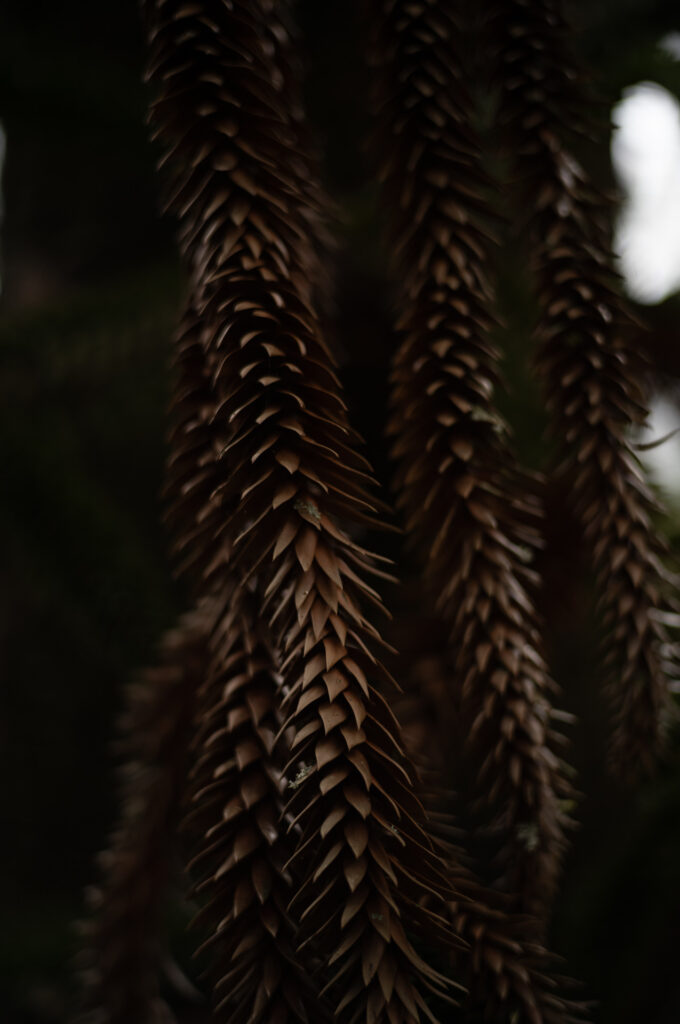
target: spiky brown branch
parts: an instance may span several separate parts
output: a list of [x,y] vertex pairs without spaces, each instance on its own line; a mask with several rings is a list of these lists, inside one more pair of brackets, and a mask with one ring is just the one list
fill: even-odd
[[295,953],[297,928],[286,909],[295,892],[295,881],[285,866],[294,849],[294,836],[287,836],[280,826],[285,798],[285,783],[272,755],[275,738],[281,724],[279,689],[280,681],[275,670],[275,656],[258,621],[255,596],[234,585],[212,636],[212,664],[199,696],[194,766],[191,775],[192,810],[186,825],[198,852],[189,868],[196,879],[195,892],[203,907],[196,920],[209,935],[203,948],[211,951],[213,985],[216,995],[215,1017],[236,1024],[255,1020],[282,1023],[287,1021],[318,1022],[330,1020],[329,1012],[318,998],[309,974],[310,957],[300,962]]
[[162,644],[160,665],[145,672],[139,681],[130,688],[126,713],[121,722],[121,752],[127,760],[121,774],[121,817],[108,850],[99,856],[102,881],[88,893],[90,916],[84,924],[85,950],[83,954],[83,1019],[94,1024],[165,1024],[173,1018],[160,996],[159,984],[163,955],[159,918],[175,856],[180,803],[187,767],[187,749],[196,696],[205,662],[206,638],[213,624],[211,603],[203,602],[196,612],[183,617],[177,629],[167,634]]
[[564,470],[594,558],[601,610],[607,632],[605,657],[607,685],[613,713],[611,756],[619,771],[635,772],[652,767],[664,747],[671,709],[668,675],[677,675],[677,650],[670,645],[664,622],[668,608],[669,579],[661,561],[665,547],[652,523],[655,505],[630,444],[631,429],[645,424],[642,362],[634,348],[637,331],[620,295],[608,241],[607,204],[570,151],[577,130],[582,132],[587,101],[569,52],[560,3],[555,0],[513,0],[495,6],[494,32],[499,53],[502,88],[501,116],[506,125],[530,218],[531,234],[541,310],[537,333],[540,346],[538,366],[545,388],[555,434],[564,448]]
[[388,0],[380,5],[382,16],[375,56],[379,77],[382,172],[395,249],[400,313],[399,346],[393,361],[391,434],[398,467],[396,481],[407,527],[425,556],[431,589],[451,636],[453,671],[447,680],[448,704],[453,707],[461,690],[471,732],[485,755],[480,774],[491,804],[500,814],[507,865],[506,884],[524,911],[542,915],[553,894],[564,842],[565,819],[559,804],[568,787],[555,753],[550,699],[554,688],[543,659],[536,614],[530,595],[535,580],[527,567],[537,545],[532,499],[517,467],[493,399],[498,377],[498,354],[489,340],[492,298],[487,267],[483,173],[454,40],[456,29],[450,4],[444,2]]
[[534,920],[513,912],[511,901],[478,882],[454,843],[465,844],[465,833],[457,827],[451,812],[454,797],[441,786],[446,774],[445,746],[433,742],[433,738],[446,729],[441,710],[446,704],[449,668],[444,657],[437,655],[437,632],[421,621],[414,629],[425,627],[424,658],[413,655],[408,687],[397,708],[410,755],[418,767],[425,802],[436,838],[450,864],[451,884],[458,896],[447,903],[447,912],[455,930],[468,943],[467,947],[454,951],[451,958],[456,974],[464,980],[468,993],[462,1001],[462,1021],[513,1021],[517,1024],[568,1024],[587,1020],[586,1007],[565,995],[575,984],[558,976],[556,961],[538,941]]
[[292,732],[291,799],[287,812],[301,829],[294,865],[307,873],[295,906],[314,945],[333,968],[330,986],[339,1022],[365,1015],[372,1021],[410,1024],[429,1012],[422,987],[443,988],[443,979],[416,955],[405,928],[448,943],[454,939],[442,920],[422,908],[423,895],[446,884],[427,836],[424,814],[414,796],[396,725],[380,692],[386,675],[371,648],[379,637],[360,609],[362,602],[379,600],[363,577],[374,570],[373,559],[352,541],[341,524],[373,522],[379,508],[370,495],[372,483],[349,428],[334,368],[308,299],[304,192],[290,169],[295,157],[294,136],[269,81],[269,63],[259,41],[262,13],[259,4],[206,2],[187,8],[180,3],[162,3],[153,30],[153,76],[162,89],[154,114],[166,144],[173,147],[178,179],[176,206],[183,224],[207,367],[216,399],[210,421],[221,442],[217,486],[200,514],[215,557],[203,570],[217,585],[227,571],[242,581],[256,573],[275,640],[282,650],[288,716],[285,731]]
[[[220,476],[214,469],[225,441],[210,418],[216,403],[211,378],[212,368],[205,350],[205,331],[197,309],[219,253],[228,250],[247,264],[277,234],[278,268],[296,274],[296,287],[308,298],[313,294],[325,307],[330,289],[328,273],[321,256],[331,245],[325,218],[330,205],[319,184],[301,100],[301,72],[293,43],[289,4],[263,0],[257,10],[259,24],[241,20],[237,9],[232,18],[241,30],[232,47],[220,42],[216,29],[230,14],[222,2],[191,8],[158,0],[145,0],[144,9],[149,42],[148,76],[160,91],[150,115],[157,134],[166,146],[172,187],[168,205],[180,218],[180,246],[189,278],[189,300],[175,346],[176,383],[171,414],[170,453],[166,478],[169,526],[180,569],[200,592],[202,571],[215,555],[213,539],[200,516]],[[247,139],[229,145],[229,132],[236,129],[228,116],[229,106],[244,103],[263,128],[275,123],[286,142],[286,166],[277,162],[277,138],[259,155],[257,188],[241,165],[252,161]],[[267,208],[269,223],[258,209],[258,190],[270,198],[276,194],[279,201]],[[254,205],[247,219],[242,215],[246,204]]]
[[555,976],[556,961],[536,940],[532,923],[515,915],[499,901],[498,895],[480,885],[468,874],[457,869],[452,872],[451,881],[459,894],[457,901],[449,903],[448,913],[454,929],[469,943],[469,949],[453,955],[453,964],[464,980],[469,993],[462,1007],[467,1020],[512,1021],[522,1024],[584,1024],[587,1018],[584,1006],[564,996],[565,987],[573,984]]

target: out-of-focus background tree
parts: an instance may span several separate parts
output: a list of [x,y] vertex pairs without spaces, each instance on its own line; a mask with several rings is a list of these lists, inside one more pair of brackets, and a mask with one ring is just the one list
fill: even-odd
[[[159,217],[159,190],[146,133],[141,29],[135,0],[93,4],[79,0],[11,4],[0,27],[0,151],[6,150],[2,181],[0,375],[0,815],[0,1019],[11,1024],[55,1024],[64,1020],[72,986],[70,960],[77,943],[73,926],[114,810],[110,742],[123,682],[153,655],[154,644],[183,603],[171,580],[160,518],[165,404],[169,387],[169,343],[182,291],[170,225]],[[550,521],[549,582],[544,598],[554,672],[564,689],[563,703],[581,719],[571,738],[583,801],[552,938],[597,1008],[599,1024],[675,1024],[680,1018],[680,771],[672,770],[631,796],[608,780],[604,771],[604,729],[595,658],[596,644],[576,533],[556,508]],[[380,411],[388,346],[388,294],[376,224],[376,193],[363,140],[370,135],[360,28],[363,4],[304,1],[300,9],[309,68],[309,104],[323,152],[327,183],[341,207],[337,336],[353,366],[343,370],[358,422],[373,443],[380,470],[384,469]],[[660,106],[643,108],[655,90],[633,93],[633,103],[615,110],[621,141],[637,147],[643,177],[660,165],[646,157],[662,135],[680,147],[680,34],[678,6],[666,0],[605,0],[571,5],[576,43],[602,98],[602,140],[594,171],[609,184],[607,112],[637,83],[651,81],[666,89]],[[651,331],[642,339],[654,367],[655,417],[644,442],[676,426],[680,384],[680,304],[670,271],[665,284],[644,286],[663,245],[665,270],[680,241],[680,160],[655,204],[666,234],[648,237],[624,266],[636,297],[660,299],[642,311]],[[537,467],[548,457],[540,405],[527,373],[531,310],[523,275],[501,254],[498,286],[506,317],[509,391],[504,401],[524,460]],[[680,455],[672,442],[654,454],[656,479],[668,491],[668,532],[680,536]],[[638,245],[624,218],[618,236]]]

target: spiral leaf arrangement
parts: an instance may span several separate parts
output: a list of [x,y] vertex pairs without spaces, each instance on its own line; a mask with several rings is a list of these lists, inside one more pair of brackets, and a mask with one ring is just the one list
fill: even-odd
[[165,1024],[174,1018],[161,997],[159,979],[165,955],[161,929],[161,919],[168,885],[173,872],[184,779],[186,774],[188,739],[198,687],[206,666],[206,641],[216,609],[206,599],[163,638],[158,666],[148,670],[128,689],[126,710],[120,722],[120,751],[126,763],[120,775],[120,818],[107,850],[99,855],[100,883],[88,892],[89,918],[81,925],[86,945],[79,964],[85,997],[82,1008],[82,1020],[96,1024],[123,1024],[130,1021]]
[[392,415],[389,427],[398,464],[397,489],[407,528],[424,554],[432,591],[455,653],[447,686],[452,704],[460,686],[472,738],[478,737],[485,753],[479,776],[493,806],[501,806],[501,827],[506,836],[507,886],[524,912],[539,914],[553,893],[564,841],[560,802],[569,788],[555,753],[550,701],[554,688],[543,658],[527,563],[539,544],[531,495],[509,447],[506,428],[493,405],[499,355],[490,341],[492,291],[489,282],[482,165],[471,126],[471,110],[454,44],[456,27],[449,3],[385,2],[376,59],[381,72],[382,171],[387,209],[392,213],[401,305],[392,378]]
[[612,266],[606,219],[607,204],[569,149],[577,137],[587,133],[586,100],[568,48],[561,5],[554,0],[536,3],[514,0],[497,8],[494,26],[502,92],[501,116],[516,156],[515,173],[534,201],[527,205],[540,306],[538,367],[557,438],[563,445],[564,464],[587,541],[593,554],[604,626],[607,686],[613,713],[611,756],[618,771],[650,770],[663,752],[672,715],[670,680],[678,675],[678,652],[665,626],[674,620],[669,577],[661,561],[666,546],[651,522],[656,507],[630,443],[631,428],[642,426],[646,418],[642,361],[634,346],[638,329],[620,296]]
[[[381,690],[391,680],[373,652],[380,637],[361,605],[381,602],[365,576],[378,572],[374,558],[350,538],[345,524],[378,523],[382,509],[372,496],[373,484],[348,423],[337,376],[310,300],[309,272],[315,261],[308,231],[311,203],[296,164],[295,134],[283,101],[268,80],[269,61],[259,30],[261,14],[253,4],[205,4],[201,12],[165,2],[152,23],[152,78],[162,86],[153,112],[158,131],[171,153],[176,179],[174,200],[198,312],[207,421],[220,441],[206,456],[202,477],[183,489],[192,496],[191,529],[207,539],[197,543],[202,587],[219,594],[235,579],[238,594],[250,580],[279,660],[282,731],[289,736],[289,758],[284,770],[289,796],[280,814],[293,843],[289,867],[303,874],[293,902],[302,937],[313,955],[334,967],[320,992],[330,991],[338,1015],[406,1020],[429,1011],[421,989],[445,989],[446,981],[417,955],[406,930],[451,944],[456,940],[443,919],[422,906],[425,894],[446,890],[446,881],[430,841],[395,723]],[[200,886],[211,890],[210,912],[235,890],[228,872],[218,866]],[[338,996],[342,977],[358,963],[360,976]],[[223,644],[217,644],[215,673],[223,675]],[[233,66],[246,69],[235,83],[225,77]],[[211,765],[211,750],[202,750],[198,769]],[[300,1010],[287,1004],[291,1019],[305,1019]],[[191,334],[184,353],[194,351]]]
[[273,757],[275,739],[281,724],[278,678],[268,640],[258,622],[253,595],[244,594],[235,586],[211,636],[217,654],[199,692],[199,723],[193,745],[196,755],[191,778],[191,812],[186,826],[199,838],[196,855],[189,867],[196,878],[195,892],[204,905],[195,923],[210,933],[204,946],[214,948],[213,965],[216,1013],[233,1022],[255,1019],[323,1021],[332,1018],[312,987],[305,963],[296,956],[296,929],[286,909],[294,894],[293,879],[286,865],[294,849],[293,840],[279,827],[285,804],[285,780]]
[[[198,609],[164,645],[162,667],[148,676],[127,723],[129,755],[147,767],[124,785],[124,809],[88,924],[86,1004],[92,1021],[149,1023],[171,1019],[159,996],[157,920],[167,874],[167,848],[180,820],[197,914],[193,925],[216,1020],[231,1024],[415,1024],[452,1019],[558,1024],[585,1019],[581,1009],[563,998],[540,940],[559,875],[570,794],[551,702],[556,690],[544,658],[531,562],[541,543],[540,484],[519,467],[494,397],[500,381],[489,251],[496,196],[483,168],[451,8],[444,0],[379,0],[372,60],[379,100],[375,124],[398,303],[388,430],[395,460],[397,500],[409,540],[426,573],[420,599],[447,642],[426,663],[427,684],[411,692],[415,716],[427,717],[425,693],[434,694],[440,751],[409,745],[395,714],[393,671],[406,684],[409,667],[384,642],[377,624],[386,561],[368,549],[367,531],[384,529],[388,514],[352,423],[322,323],[329,290],[327,210],[305,119],[294,25],[288,5],[270,0],[145,0],[154,137],[160,144],[187,282],[187,301],[175,347],[176,385],[171,418],[166,494],[173,553]],[[617,678],[621,708],[616,731],[636,729],[639,749],[655,750],[668,706],[659,555],[648,517],[652,502],[637,475],[623,429],[641,416],[625,349],[599,325],[621,311],[601,237],[586,221],[601,204],[562,147],[555,125],[572,114],[572,98],[524,86],[539,75],[528,67],[555,34],[553,5],[516,3],[517,17],[498,48],[507,124],[522,137],[517,158],[542,180],[537,213],[543,373],[578,475],[575,489],[597,556],[611,630],[628,644]],[[473,762],[504,854],[500,893],[481,886],[446,832],[446,780],[430,792],[431,770],[464,756]],[[450,734],[470,733],[466,751],[443,749]],[[550,125],[533,140],[534,103]]]

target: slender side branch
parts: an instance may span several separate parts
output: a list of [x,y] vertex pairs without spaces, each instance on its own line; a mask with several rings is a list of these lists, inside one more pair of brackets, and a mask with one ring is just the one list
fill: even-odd
[[536,612],[531,596],[536,581],[528,566],[539,543],[535,502],[508,443],[508,430],[493,404],[500,356],[489,340],[493,299],[488,276],[485,181],[455,41],[457,30],[450,3],[384,0],[375,56],[379,79],[382,175],[396,258],[399,301],[399,345],[393,361],[391,433],[397,466],[398,501],[405,513],[407,529],[425,560],[431,591],[449,632],[453,669],[447,681],[447,704],[455,707],[460,691],[473,747],[484,755],[480,781],[502,833],[506,870],[503,883],[523,912],[544,916],[555,889],[563,849],[566,820],[560,801],[570,790],[558,755],[550,701],[555,688],[544,662]]
[[178,180],[175,201],[190,267],[206,368],[215,401],[208,420],[220,442],[213,490],[196,517],[207,538],[199,566],[206,587],[224,588],[229,578],[255,581],[273,641],[281,653],[286,716],[280,742],[290,741],[286,821],[296,843],[292,867],[305,876],[291,910],[300,921],[303,935],[330,970],[325,985],[340,1023],[364,1016],[378,1024],[413,1024],[424,1016],[433,1021],[424,991],[446,992],[448,982],[418,956],[406,931],[450,945],[457,939],[442,917],[422,906],[426,893],[446,892],[446,878],[428,837],[424,811],[416,799],[397,727],[382,691],[389,678],[373,651],[380,637],[361,609],[366,602],[381,604],[365,576],[377,573],[375,561],[347,532],[379,521],[383,508],[372,496],[373,482],[349,425],[338,379],[310,299],[308,199],[295,173],[295,134],[271,84],[269,57],[260,42],[262,10],[259,3],[203,1],[188,8],[178,0],[165,0],[152,27],[152,76],[161,90],[153,111],[159,134],[172,154]]
[[536,333],[539,345],[538,370],[543,382],[556,436],[563,446],[564,472],[593,555],[602,614],[607,633],[605,651],[606,681],[613,714],[611,758],[618,771],[628,774],[651,769],[663,751],[672,712],[669,679],[678,675],[678,652],[668,635],[670,580],[661,560],[666,548],[651,520],[657,508],[631,447],[631,429],[645,423],[642,360],[634,348],[636,327],[621,297],[609,245],[606,200],[593,186],[570,150],[577,131],[582,131],[587,103],[568,46],[568,37],[558,0],[510,0],[493,8],[502,88],[502,113],[531,215],[531,237],[541,311]]
[[330,1010],[318,999],[310,974],[311,957],[296,957],[297,927],[286,909],[296,891],[296,882],[286,865],[294,849],[295,835],[287,835],[280,825],[285,799],[285,781],[273,755],[274,741],[281,725],[279,679],[274,667],[276,660],[263,627],[259,626],[256,596],[233,585],[212,635],[212,662],[199,696],[193,767],[190,781],[191,810],[185,826],[194,840],[195,856],[189,868],[196,881],[194,892],[203,906],[195,921],[209,935],[200,952],[210,952],[210,971],[216,996],[215,1017],[236,1024],[257,1020],[320,1023],[331,1020]]
[[98,857],[102,881],[88,892],[90,916],[84,923],[85,949],[83,955],[83,1020],[97,1024],[167,1024],[173,1017],[160,996],[159,982],[164,954],[159,921],[175,857],[181,798],[187,769],[187,751],[196,695],[206,660],[206,639],[212,625],[213,606],[206,600],[163,638],[159,666],[147,670],[129,690],[127,710],[120,724],[121,752],[126,760],[120,776],[121,815],[108,849]]

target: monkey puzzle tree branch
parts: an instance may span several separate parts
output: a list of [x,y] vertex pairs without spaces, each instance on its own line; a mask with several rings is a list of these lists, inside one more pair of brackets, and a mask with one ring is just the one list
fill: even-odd
[[454,707],[460,692],[473,746],[484,752],[480,781],[502,829],[506,868],[505,884],[523,911],[542,916],[553,895],[564,845],[565,818],[560,800],[570,791],[555,746],[551,699],[555,687],[544,663],[536,612],[531,597],[535,579],[527,567],[538,545],[534,502],[508,443],[507,429],[494,404],[499,355],[490,341],[493,299],[488,274],[485,180],[455,42],[457,28],[449,3],[389,0],[381,5],[382,18],[376,49],[380,102],[379,122],[385,202],[391,221],[399,299],[399,345],[393,360],[391,433],[397,466],[398,501],[405,513],[407,529],[424,558],[432,594],[451,635],[452,671],[447,680],[448,704]]
[[164,953],[160,916],[177,851],[176,840],[182,795],[187,769],[187,749],[197,693],[206,659],[206,638],[212,625],[213,607],[205,600],[164,637],[159,665],[146,671],[128,691],[127,709],[120,723],[120,751],[125,760],[120,776],[121,814],[108,849],[98,857],[102,880],[88,892],[89,917],[83,924],[85,950],[82,955],[83,1020],[97,1024],[165,1024],[174,1018],[160,996],[159,981]]
[[279,679],[274,668],[276,657],[258,620],[256,595],[234,585],[224,600],[224,606],[213,633],[211,663],[200,691],[190,786],[191,808],[186,827],[196,854],[189,868],[195,879],[194,893],[203,906],[194,923],[209,935],[200,952],[210,952],[210,972],[216,997],[215,1017],[235,1023],[255,1020],[321,1022],[331,1020],[330,1010],[319,999],[310,974],[311,957],[300,960],[296,954],[297,926],[286,909],[295,893],[296,881],[286,865],[294,849],[295,836],[281,828],[286,785],[272,750],[281,724]]
[[452,965],[468,991],[461,1005],[461,1021],[514,1021],[518,1024],[581,1024],[588,1019],[586,1007],[564,994],[575,987],[574,983],[558,975],[556,959],[541,945],[534,920],[516,912],[507,897],[479,883],[455,844],[459,843],[465,850],[465,838],[451,814],[452,795],[443,790],[441,780],[446,777],[444,747],[432,741],[440,731],[447,731],[440,712],[445,703],[450,670],[446,657],[438,656],[436,642],[431,634],[424,645],[428,653],[420,659],[416,654],[412,661],[408,687],[397,708],[410,755],[419,772],[422,787],[421,796],[428,810],[434,835],[450,865],[451,883],[458,896],[447,903],[447,913],[455,930],[469,945],[451,953]]
[[422,906],[425,894],[447,886],[428,836],[424,811],[416,800],[396,724],[381,691],[389,679],[373,651],[380,638],[361,606],[380,601],[365,577],[376,572],[375,559],[351,539],[346,529],[378,522],[383,509],[372,495],[373,483],[348,422],[339,384],[310,299],[308,199],[295,172],[295,135],[271,85],[268,58],[260,43],[260,5],[207,3],[196,5],[162,3],[152,31],[152,77],[161,90],[153,113],[177,169],[176,208],[191,272],[205,362],[215,401],[209,420],[219,442],[214,489],[198,515],[210,539],[202,572],[208,587],[220,588],[232,573],[241,583],[257,578],[262,614],[281,653],[286,716],[280,741],[290,740],[286,824],[296,838],[293,868],[306,874],[292,907],[304,936],[332,970],[325,984],[340,1022],[365,1014],[374,1022],[412,1022],[431,1014],[423,990],[446,991],[447,981],[417,955],[406,930],[449,944],[457,940],[442,918]]
[[563,449],[563,465],[593,558],[606,637],[605,652],[606,682],[613,715],[611,759],[618,770],[628,774],[650,769],[663,751],[672,713],[669,679],[678,675],[677,646],[671,643],[666,626],[671,619],[669,577],[661,562],[666,548],[652,521],[656,506],[631,445],[631,430],[645,424],[644,365],[634,340],[637,329],[621,297],[609,245],[607,221],[608,204],[591,183],[569,148],[584,129],[587,101],[568,49],[568,38],[558,0],[513,1],[492,7],[502,89],[501,118],[505,123],[530,218],[530,235],[541,311],[536,333],[539,345],[538,364],[555,433]]

